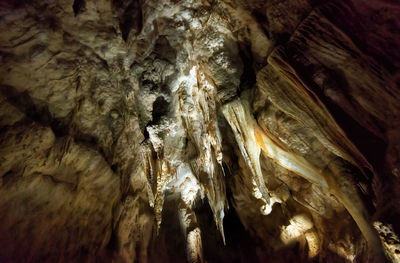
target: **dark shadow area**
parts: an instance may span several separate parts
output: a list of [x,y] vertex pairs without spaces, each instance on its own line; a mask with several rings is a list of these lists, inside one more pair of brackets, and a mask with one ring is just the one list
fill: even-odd
[[74,15],[77,16],[79,14],[84,12],[86,4],[86,0],[74,0],[73,7]]
[[268,31],[269,23],[269,22],[266,16],[266,9],[265,7],[261,9],[254,9],[251,14],[255,19],[257,22],[261,27],[264,33],[270,40],[271,37],[269,29]]
[[[397,45],[393,45],[394,42],[392,38],[388,37],[381,42],[373,41],[366,41],[365,34],[371,29],[370,26],[379,23],[387,23],[386,26],[391,27],[391,31],[395,32],[400,30],[398,23],[386,21],[384,4],[380,9],[377,9],[375,14],[367,19],[359,19],[364,17],[357,12],[360,8],[356,6],[352,1],[343,1],[335,0],[329,5],[321,5],[320,12],[330,20],[335,22],[336,26],[352,39],[355,44],[364,54],[368,54],[370,56],[387,70],[392,73],[394,73],[398,70],[392,61],[397,61],[392,56],[399,57],[397,50]],[[377,6],[379,6],[379,1],[376,1]]]
[[[143,25],[142,16],[141,6],[140,5],[139,0],[132,0],[129,5],[125,8],[121,7],[125,10],[120,18],[120,21],[119,26],[121,31],[122,37],[124,41],[127,41],[130,33],[134,34],[135,35],[139,34],[142,29]],[[124,4],[119,1],[114,1],[114,3],[118,6],[120,6]]]
[[172,193],[174,192],[166,191],[162,213],[162,222],[160,227],[158,236],[154,235],[155,244],[151,254],[149,254],[150,258],[149,262],[168,262],[185,263],[187,262],[186,253],[186,238],[180,223],[181,221],[179,213],[179,204],[181,200],[180,194]]
[[[374,168],[379,171],[383,166],[387,144],[383,140],[368,130],[369,127],[364,127],[357,121],[355,116],[351,116],[351,112],[347,112],[340,105],[333,101],[324,94],[324,90],[319,87],[313,80],[313,74],[318,70],[316,64],[308,63],[308,59],[302,55],[298,53],[298,47],[293,43],[289,43],[286,47],[285,51],[287,55],[288,60],[296,72],[317,97],[323,103],[341,128]],[[338,93],[347,94],[347,87],[348,85],[344,77],[337,71],[333,75],[333,71],[329,71],[330,76],[334,79],[334,84],[330,83],[328,84],[336,89]],[[343,105],[346,106],[347,104],[351,106],[351,100],[343,101]],[[359,116],[363,116],[358,112],[353,112],[353,115]]]
[[154,101],[153,106],[152,117],[151,126],[152,124],[156,124],[161,120],[162,116],[167,115],[169,103],[165,100],[163,96],[160,96]]
[[250,46],[248,45],[240,44],[238,45],[239,49],[239,54],[243,63],[243,72],[240,78],[239,95],[242,91],[250,89],[255,85],[256,81],[256,75],[253,67],[254,61]]
[[157,40],[155,44],[154,49],[155,54],[161,58],[166,60],[170,62],[171,63],[175,63],[176,61],[177,52],[170,44],[168,40],[165,36],[160,36]]
[[385,142],[371,133],[363,127],[356,121],[350,116],[341,108],[327,99],[323,99],[324,104],[325,104],[334,117],[334,118],[339,125],[345,132],[348,137],[363,154],[372,165],[379,170],[383,166],[386,149],[387,146]]
[[201,233],[203,248],[204,259],[210,263],[231,263],[252,262],[257,263],[258,261],[256,253],[256,247],[257,245],[252,237],[246,231],[240,221],[234,209],[232,208],[228,210],[224,218],[224,229],[226,241],[226,245],[224,245],[220,232],[217,228],[213,216],[212,211],[207,201],[206,200],[199,202],[194,210],[196,214],[199,226],[202,231]]

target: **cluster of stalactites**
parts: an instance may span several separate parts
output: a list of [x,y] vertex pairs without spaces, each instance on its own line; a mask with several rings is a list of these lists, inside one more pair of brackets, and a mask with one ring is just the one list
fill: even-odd
[[[177,78],[172,89],[172,98],[174,102],[173,119],[166,119],[160,124],[149,129],[149,138],[158,156],[156,174],[156,184],[154,198],[154,206],[158,228],[161,224],[165,195],[169,193],[173,193],[179,196],[181,223],[182,228],[187,237],[188,248],[199,248],[198,241],[200,228],[188,232],[189,226],[197,225],[196,216],[192,209],[197,199],[207,199],[213,213],[216,224],[224,241],[223,223],[224,211],[226,204],[225,196],[224,173],[222,165],[222,156],[221,135],[218,127],[215,97],[216,93],[215,87],[207,80],[205,74],[194,65],[187,76],[183,74]],[[197,253],[190,251],[189,256]]]

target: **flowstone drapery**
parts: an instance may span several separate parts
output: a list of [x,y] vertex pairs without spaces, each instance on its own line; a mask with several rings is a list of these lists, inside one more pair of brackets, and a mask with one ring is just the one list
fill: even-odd
[[0,166],[0,262],[386,262],[399,262],[400,201],[399,190],[400,148],[399,66],[400,3],[388,0],[365,1],[263,0],[64,0],[20,1],[2,0],[0,6]]

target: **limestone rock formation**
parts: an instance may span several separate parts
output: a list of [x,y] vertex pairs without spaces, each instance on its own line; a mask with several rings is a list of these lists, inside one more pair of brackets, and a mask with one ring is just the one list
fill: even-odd
[[400,262],[400,50],[400,2],[391,0],[85,0],[0,0],[0,262]]

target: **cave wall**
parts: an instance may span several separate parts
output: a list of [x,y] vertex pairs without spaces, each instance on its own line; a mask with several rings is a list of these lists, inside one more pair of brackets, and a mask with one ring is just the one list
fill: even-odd
[[1,0],[0,8],[0,262],[387,262],[400,262],[400,197],[399,193],[400,159],[399,105],[400,61],[400,3],[394,0],[335,0],[329,1],[307,0],[96,0],[19,1]]

